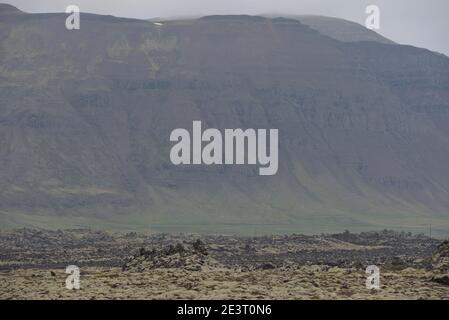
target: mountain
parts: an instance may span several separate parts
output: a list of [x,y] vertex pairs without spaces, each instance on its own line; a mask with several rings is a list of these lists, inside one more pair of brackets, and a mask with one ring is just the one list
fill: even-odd
[[[121,229],[244,233],[261,232],[322,232],[346,229],[359,230],[389,227],[423,230],[421,226],[431,224],[442,232],[449,230],[449,169],[449,59],[428,50],[381,41],[340,41],[314,29],[297,19],[253,16],[209,16],[192,20],[153,22],[81,13],[81,29],[70,31],[65,28],[66,14],[26,14],[3,5],[0,10],[0,217],[2,227],[28,225],[46,227],[88,226]],[[279,170],[275,176],[258,176],[258,166],[175,166],[170,161],[170,132],[176,128],[191,128],[193,120],[200,120],[207,128],[279,128]]]
[[345,42],[349,42],[372,41],[387,44],[394,44],[394,42],[367,28],[354,22],[336,18],[330,17],[307,15],[301,16],[290,16],[290,18],[296,19],[321,33],[337,40]]
[[[309,15],[263,14],[262,16],[271,19],[282,18],[298,20],[300,22],[319,32],[324,35],[340,41],[347,42],[373,41],[388,44],[395,44],[392,40],[388,39],[377,33],[357,23],[343,19],[323,16]],[[152,22],[163,22],[176,20],[181,21],[197,19],[201,18],[201,16],[196,16],[187,16],[163,18],[155,18],[148,20]]]
[[23,12],[13,6],[8,4],[0,3],[0,15],[5,16],[9,15],[22,14]]

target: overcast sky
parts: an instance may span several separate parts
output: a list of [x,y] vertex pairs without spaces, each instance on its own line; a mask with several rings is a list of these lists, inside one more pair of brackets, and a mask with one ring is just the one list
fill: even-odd
[[68,5],[73,4],[78,5],[81,11],[102,14],[107,14],[124,17],[145,18],[182,16],[189,15],[232,14],[250,14],[277,13],[300,14],[313,14],[331,16],[343,18],[364,24],[366,18],[365,9],[367,5],[374,4],[380,6],[381,22],[379,33],[399,43],[413,45],[444,53],[449,56],[449,18],[449,0],[124,0],[0,0],[13,5],[24,11],[31,12],[63,12]]

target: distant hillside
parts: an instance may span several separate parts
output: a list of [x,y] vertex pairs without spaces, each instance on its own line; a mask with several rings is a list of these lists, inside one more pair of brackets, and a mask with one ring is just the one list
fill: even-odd
[[0,3],[0,15],[7,15],[18,14],[22,14],[23,12],[18,9],[17,8],[13,6],[8,4]]
[[[343,42],[349,42],[372,41],[388,44],[394,44],[394,42],[367,28],[357,23],[350,21],[338,18],[314,15],[299,15],[277,14],[265,14],[262,16],[271,19],[281,18],[297,20],[313,29],[318,31],[322,34]],[[182,16],[184,17],[156,18],[151,19],[148,21],[157,22],[182,21],[194,20],[202,17],[200,16]]]
[[347,42],[372,41],[388,44],[394,44],[394,42],[367,28],[359,24],[345,20],[336,18],[319,16],[309,16],[305,15],[296,17],[300,22],[307,25],[323,34],[340,41]]
[[[332,29],[333,37],[324,29],[335,23],[342,26],[340,20],[311,17],[295,19],[246,16],[214,16],[191,20],[165,21],[162,26],[146,21],[82,14],[81,31],[65,30],[65,14],[20,14],[9,6],[0,6],[0,226],[5,227],[28,225],[45,227],[86,226],[122,229],[147,228],[165,231],[250,232],[312,232],[422,226],[430,224],[449,230],[449,60],[428,50],[394,44],[369,31],[346,32],[344,27]],[[271,177],[260,177],[255,166],[173,166],[169,158],[169,133],[176,128],[191,128],[192,120],[202,120],[204,126],[216,128],[279,128],[279,173]]]

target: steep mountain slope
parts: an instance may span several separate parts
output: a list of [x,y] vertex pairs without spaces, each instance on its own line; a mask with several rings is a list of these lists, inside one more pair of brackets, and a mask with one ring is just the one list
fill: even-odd
[[[394,44],[394,42],[371,30],[370,30],[359,24],[354,22],[338,18],[315,15],[295,15],[281,14],[264,14],[261,16],[271,19],[284,18],[297,20],[322,34],[337,40],[345,42],[373,41],[388,44]],[[183,16],[179,17],[157,18],[148,19],[150,22],[163,23],[173,21],[181,21],[192,20],[201,18],[201,16]]]
[[350,42],[371,41],[380,42],[386,44],[394,44],[394,42],[365,27],[353,22],[337,18],[318,16],[298,16],[297,18],[300,22],[305,24],[325,35],[327,35],[337,40],[345,42]]
[[[151,22],[86,14],[81,15],[81,31],[66,31],[64,14],[22,14],[0,7],[0,200],[1,221],[4,226],[28,224],[44,226],[82,225],[167,230],[232,232],[307,232],[432,224],[448,231],[449,185],[449,128],[449,58],[422,49],[376,42],[341,42],[320,33],[294,19],[241,16],[211,16],[195,20],[164,22],[162,27]],[[202,120],[203,126],[217,128],[279,128],[279,172],[273,177],[260,177],[255,166],[173,166],[169,160],[170,132],[176,128],[191,128],[193,120]]]
[[368,29],[361,25],[354,22],[342,19],[330,17],[310,15],[279,15],[272,14],[263,16],[270,18],[277,18],[282,17],[291,19],[295,19],[317,31],[324,35],[328,36],[334,39],[345,42],[351,42],[372,41],[387,44],[394,44],[394,42],[373,31]]

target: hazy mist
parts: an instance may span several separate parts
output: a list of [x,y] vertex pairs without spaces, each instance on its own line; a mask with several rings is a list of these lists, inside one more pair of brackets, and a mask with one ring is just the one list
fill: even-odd
[[449,12],[449,2],[445,0],[393,0],[320,0],[210,0],[130,0],[126,1],[118,0],[11,0],[5,1],[27,12],[62,12],[68,4],[77,4],[82,11],[103,14],[109,14],[117,16],[139,18],[172,17],[194,15],[227,14],[250,14],[277,13],[300,14],[313,14],[340,17],[360,23],[364,23],[366,17],[365,12],[366,5],[375,4],[381,8],[381,28],[379,33],[399,43],[423,47],[449,55],[449,41],[447,41],[447,33],[449,29],[449,20],[446,16]]

